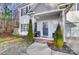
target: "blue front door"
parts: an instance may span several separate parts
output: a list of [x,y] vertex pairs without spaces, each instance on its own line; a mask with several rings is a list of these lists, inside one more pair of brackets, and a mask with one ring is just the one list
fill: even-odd
[[43,36],[48,36],[48,23],[47,22],[43,22]]

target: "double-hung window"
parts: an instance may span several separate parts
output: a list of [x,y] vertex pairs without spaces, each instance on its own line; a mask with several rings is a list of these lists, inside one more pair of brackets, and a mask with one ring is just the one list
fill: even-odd
[[21,16],[26,15],[26,8],[22,8],[21,11]]
[[23,32],[27,31],[27,24],[21,24],[21,32]]
[[26,7],[26,14],[27,14],[29,10],[28,11],[28,7]]
[[79,10],[79,3],[77,3],[77,10]]
[[29,5],[21,9],[21,16],[26,15],[31,8],[31,5]]

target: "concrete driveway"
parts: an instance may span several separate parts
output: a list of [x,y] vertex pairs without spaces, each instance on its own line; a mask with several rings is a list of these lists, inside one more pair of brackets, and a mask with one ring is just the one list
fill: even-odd
[[79,54],[79,38],[73,38],[69,39],[66,39],[66,41],[68,45],[72,50],[78,54]]

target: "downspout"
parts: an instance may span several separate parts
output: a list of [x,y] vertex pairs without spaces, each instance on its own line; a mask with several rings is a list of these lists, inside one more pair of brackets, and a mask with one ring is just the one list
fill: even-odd
[[63,26],[63,34],[64,42],[66,42],[65,35],[65,25],[66,15],[64,10],[63,9],[62,14]]

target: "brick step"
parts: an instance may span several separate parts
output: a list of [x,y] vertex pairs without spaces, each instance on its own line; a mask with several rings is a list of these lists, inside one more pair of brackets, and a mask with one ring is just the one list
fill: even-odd
[[46,38],[41,38],[37,39],[38,38],[34,39],[35,42],[46,43],[52,43],[54,41],[48,38],[44,39]]

